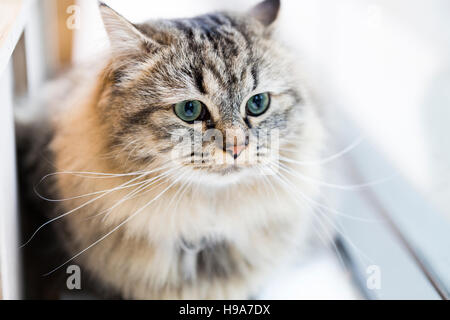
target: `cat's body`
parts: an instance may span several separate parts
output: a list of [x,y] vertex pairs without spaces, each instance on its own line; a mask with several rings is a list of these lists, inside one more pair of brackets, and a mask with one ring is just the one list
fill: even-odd
[[[52,130],[47,146],[52,166],[33,174],[35,178],[53,172],[67,172],[48,177],[47,186],[52,186],[47,193],[66,201],[54,203],[49,218],[63,214],[64,232],[60,232],[60,240],[68,256],[105,287],[125,298],[146,299],[210,299],[247,298],[259,289],[266,275],[278,265],[294,255],[302,238],[309,233],[311,215],[309,202],[295,195],[297,188],[308,199],[318,194],[316,186],[297,176],[285,174],[281,180],[274,175],[261,175],[237,155],[233,167],[211,165],[201,170],[176,163],[171,152],[174,148],[170,130],[187,127],[191,135],[195,134],[189,124],[182,124],[173,113],[172,104],[189,99],[201,99],[209,109],[208,125],[222,131],[226,129],[241,130],[276,129],[280,131],[280,152],[294,161],[313,163],[321,146],[322,131],[312,106],[308,103],[306,94],[293,76],[282,73],[291,71],[288,56],[266,32],[265,20],[275,19],[267,15],[260,18],[218,13],[189,20],[152,23],[135,28],[108,8],[102,5],[102,14],[112,42],[113,57],[96,77],[86,76],[53,112],[47,125]],[[260,118],[241,117],[240,106],[252,93],[271,91],[273,108]],[[311,178],[318,178],[320,171],[318,167],[297,165],[295,170]],[[144,179],[154,179],[141,193],[133,193]],[[136,43],[143,40],[141,48],[146,54],[136,52]],[[282,170],[294,168],[291,161]],[[211,152],[213,145],[202,146]],[[265,5],[278,2],[266,0]]]

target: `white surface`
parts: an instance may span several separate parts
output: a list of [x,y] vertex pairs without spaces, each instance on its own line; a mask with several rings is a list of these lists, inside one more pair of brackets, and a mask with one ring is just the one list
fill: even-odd
[[16,187],[15,144],[13,122],[12,69],[12,65],[10,62],[0,76],[0,94],[1,108],[2,112],[0,118],[0,145],[2,152],[1,163],[2,173],[2,177],[0,181],[0,260],[1,266],[0,270],[2,294],[4,299],[18,299],[20,294],[19,285],[19,281],[18,234],[17,200],[16,195]]
[[29,19],[31,7],[35,4],[36,0],[24,0],[22,6],[21,10],[8,33],[7,36],[1,44],[0,47],[0,74],[4,74],[3,73],[9,62],[11,56],[26,24]]
[[37,2],[32,2],[30,9],[33,13],[29,18],[25,30],[26,66],[28,86],[28,96],[36,96],[41,88],[46,76],[45,53],[44,47],[45,43],[43,28],[41,27],[42,21],[41,11]]
[[346,300],[363,299],[354,286],[349,273],[342,266],[334,253],[325,249],[323,251],[316,253],[304,264],[295,267],[293,266],[281,271],[277,276],[273,277],[268,285],[263,292],[259,299],[273,299],[278,300],[282,299],[289,300],[312,300],[319,299]]

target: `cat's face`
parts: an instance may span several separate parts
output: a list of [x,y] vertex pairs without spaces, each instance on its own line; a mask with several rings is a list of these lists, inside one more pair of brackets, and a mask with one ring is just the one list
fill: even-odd
[[270,173],[278,156],[279,149],[296,143],[301,137],[302,111],[305,107],[304,98],[294,74],[288,57],[271,35],[271,24],[278,14],[279,1],[266,1],[249,13],[239,15],[218,13],[188,19],[157,21],[135,26],[104,5],[101,9],[106,28],[111,39],[113,59],[109,71],[109,89],[105,91],[102,113],[111,131],[111,147],[132,170],[144,170],[154,165],[172,168],[180,178],[210,183],[224,184]]

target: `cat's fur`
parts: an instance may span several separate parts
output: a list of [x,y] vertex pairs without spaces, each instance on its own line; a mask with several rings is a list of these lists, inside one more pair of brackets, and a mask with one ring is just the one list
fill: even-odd
[[[68,257],[76,256],[75,263],[105,287],[125,298],[145,299],[165,298],[176,299],[247,298],[257,290],[275,267],[293,255],[299,239],[309,232],[310,208],[305,200],[294,196],[295,188],[308,198],[318,194],[315,186],[291,175],[264,176],[242,155],[235,162],[240,169],[229,171],[225,165],[206,164],[201,168],[174,160],[172,153],[174,147],[173,132],[184,127],[194,136],[212,127],[224,133],[231,130],[257,135],[258,130],[278,129],[280,133],[280,153],[294,160],[314,162],[321,146],[322,131],[314,109],[295,71],[295,63],[274,36],[273,23],[278,13],[279,1],[268,0],[246,13],[216,13],[189,19],[151,21],[145,24],[133,25],[104,4],[99,7],[111,42],[111,56],[97,78],[87,74],[73,92],[55,104],[61,104],[51,112],[47,150],[52,167],[47,167],[46,172],[83,172],[123,174],[165,168],[146,176],[151,177],[180,166],[139,195],[122,203],[109,212],[105,212],[137,187],[120,189],[105,194],[96,192],[117,187],[131,180],[137,175],[101,176],[86,174],[57,174],[46,180],[40,187],[54,181],[50,192],[54,197],[67,198],[91,193],[95,195],[53,203],[53,216],[68,212],[101,195],[98,199],[63,217],[59,238]],[[173,105],[181,101],[194,99],[203,101],[211,114],[211,121],[197,127],[183,122],[173,113]],[[261,117],[247,117],[243,112],[247,99],[260,92],[270,92],[272,96],[270,109]],[[291,162],[284,164],[314,179],[321,173],[317,166],[295,166]],[[46,170],[32,173],[25,173],[36,180],[44,175]],[[212,142],[201,145],[208,151],[216,149]],[[220,150],[219,156],[231,157],[227,152]],[[33,159],[25,165],[44,160]],[[243,152],[252,152],[250,147]]]

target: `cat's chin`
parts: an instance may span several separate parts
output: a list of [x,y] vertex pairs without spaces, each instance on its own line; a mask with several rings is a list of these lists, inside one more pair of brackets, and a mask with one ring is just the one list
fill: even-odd
[[192,182],[200,185],[210,187],[224,187],[239,184],[245,184],[252,180],[260,178],[261,174],[254,166],[248,166],[231,165],[227,166],[221,166],[216,168],[200,169],[197,168],[194,175],[189,178]]
[[215,174],[222,176],[227,176],[239,173],[248,168],[241,167],[243,166],[234,165],[230,165],[223,168],[211,169],[209,171],[210,173]]

